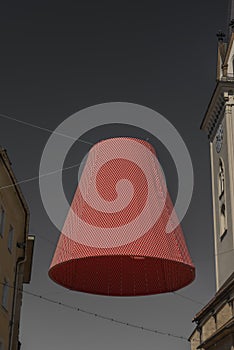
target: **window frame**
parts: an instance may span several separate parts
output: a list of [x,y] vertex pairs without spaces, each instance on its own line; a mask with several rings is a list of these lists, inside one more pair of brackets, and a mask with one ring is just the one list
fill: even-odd
[[[226,235],[228,230],[227,210],[226,201],[226,183],[225,166],[224,161],[222,157],[219,157],[219,161],[218,182],[218,196],[219,216],[219,237],[220,241],[222,241]],[[220,176],[221,172],[223,173],[223,183],[221,184],[222,179]]]

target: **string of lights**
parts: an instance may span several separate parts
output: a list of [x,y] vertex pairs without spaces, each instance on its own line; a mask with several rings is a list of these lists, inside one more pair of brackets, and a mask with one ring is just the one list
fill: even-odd
[[[152,328],[150,328],[143,326],[120,320],[115,318],[110,317],[81,308],[64,303],[41,295],[12,286],[5,282],[0,281],[0,285],[7,286],[22,293],[33,297],[45,302],[51,303],[67,309],[88,315],[98,319],[100,319],[124,326],[137,329],[146,332],[152,333],[156,335],[166,336],[168,337],[175,338],[182,341],[190,342],[195,342],[198,340],[194,339],[190,339],[190,340],[186,337],[184,336],[171,333]],[[218,342],[214,344],[215,347],[218,343]]]
[[201,302],[190,297],[184,295],[177,292],[173,292],[171,293],[187,300],[192,302],[196,304],[198,304],[202,306],[205,306],[205,304]]
[[43,177],[53,175],[57,173],[72,169],[76,168],[76,167],[80,166],[81,163],[78,163],[71,166],[62,168],[63,169],[58,169],[54,171],[40,175],[41,176],[37,176],[30,178],[26,179],[16,182],[13,184],[0,187],[0,191],[1,190],[13,187],[16,185],[18,185],[26,183],[33,181],[38,180]]
[[12,286],[5,282],[0,282],[1,285],[6,286],[13,289],[36,298],[46,302],[55,304],[61,307],[63,307],[71,310],[89,315],[99,319],[101,319],[112,322],[113,323],[137,329],[147,332],[153,333],[157,335],[165,336],[174,338],[179,339],[179,340],[188,342],[188,339],[184,336],[174,334],[156,329],[150,328],[127,322],[114,318],[105,316],[101,314],[93,312],[74,306],[46,297],[42,295],[37,294],[30,291],[26,291],[20,288],[15,288],[17,287]]
[[[58,245],[57,245],[51,240],[47,238],[47,237],[40,234],[38,234],[35,236],[42,240],[46,241],[54,247],[58,249],[60,249],[65,252],[69,252],[67,250],[63,248]],[[205,304],[200,301],[197,300],[190,297],[184,295],[177,292],[170,292],[173,294],[180,297],[192,302],[199,305],[204,306]],[[228,251],[226,252],[231,252],[233,249]],[[223,253],[225,253],[224,251]]]
[[[77,139],[73,137],[68,135],[56,132],[50,129],[27,122],[14,118],[4,114],[0,114],[0,117],[13,121],[14,121],[21,124],[38,129],[44,131],[48,132],[52,134],[56,134],[56,135],[68,138],[75,140]],[[82,139],[77,140],[79,141],[90,145],[93,145],[93,143],[87,141]]]
[[[0,117],[28,126],[34,128],[51,133],[51,134],[55,134],[57,135],[75,140],[77,139],[73,137],[68,135],[56,132],[50,129],[27,122],[18,119],[4,114],[0,113]],[[13,187],[16,185],[22,184],[37,180],[41,178],[41,177],[48,176],[55,174],[64,170],[68,170],[79,166],[82,163],[78,163],[68,167],[61,169],[56,170],[52,172],[47,173],[40,176],[36,176],[26,179],[22,180],[10,185],[1,187],[0,186],[0,190],[8,188]],[[90,145],[94,145],[90,142],[79,138],[77,141]]]

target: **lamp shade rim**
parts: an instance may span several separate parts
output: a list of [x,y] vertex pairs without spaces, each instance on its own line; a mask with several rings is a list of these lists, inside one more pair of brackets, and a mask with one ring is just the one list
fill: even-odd
[[[191,283],[195,278],[195,269],[194,265],[187,264],[183,262],[161,258],[137,255],[132,256],[122,255],[113,255],[109,257],[105,255],[95,256],[71,259],[57,264],[51,267],[48,273],[50,278],[56,283],[71,290],[93,294],[111,296],[136,296],[151,295],[175,291],[184,287]],[[102,282],[100,284],[100,277]]]

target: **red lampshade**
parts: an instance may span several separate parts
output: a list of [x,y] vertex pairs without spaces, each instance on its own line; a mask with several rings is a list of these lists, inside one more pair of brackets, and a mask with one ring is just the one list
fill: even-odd
[[[147,142],[132,138],[113,138],[96,143],[91,149],[62,231],[49,271],[50,278],[62,286],[74,290],[91,293],[116,296],[132,296],[154,294],[174,291],[187,285],[195,279],[195,269],[188,252],[181,228],[177,221],[176,215],[171,216],[173,206],[153,147]],[[171,232],[166,231],[168,226],[173,228]]]

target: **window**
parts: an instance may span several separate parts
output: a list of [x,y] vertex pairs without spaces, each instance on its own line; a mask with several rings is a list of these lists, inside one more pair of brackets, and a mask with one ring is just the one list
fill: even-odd
[[11,254],[12,252],[13,246],[14,234],[14,230],[12,226],[10,226],[8,234],[8,249],[10,252]]
[[4,234],[4,230],[5,216],[5,212],[3,208],[4,207],[0,207],[0,235],[2,238]]
[[218,189],[219,193],[218,194],[219,202],[219,206],[220,218],[219,216],[220,222],[220,239],[222,240],[226,234],[227,232],[227,213],[226,202],[225,183],[225,172],[223,160],[220,157],[219,162],[219,170]]
[[8,283],[6,279],[4,279],[4,283],[2,289],[2,305],[7,311],[8,307],[8,303],[9,289]]

